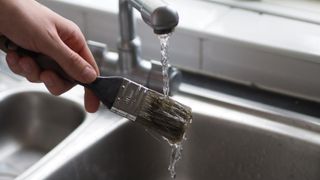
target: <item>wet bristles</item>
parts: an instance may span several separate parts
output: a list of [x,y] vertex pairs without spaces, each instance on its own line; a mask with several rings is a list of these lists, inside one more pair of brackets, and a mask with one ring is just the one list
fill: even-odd
[[143,125],[147,128],[153,130],[166,139],[172,144],[182,141],[186,130],[192,118],[191,110],[192,109],[178,102],[153,91],[148,91],[145,100],[138,116],[137,117],[136,121]]

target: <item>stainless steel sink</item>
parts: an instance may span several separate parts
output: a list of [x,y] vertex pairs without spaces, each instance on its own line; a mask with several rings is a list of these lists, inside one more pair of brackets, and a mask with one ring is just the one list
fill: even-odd
[[52,149],[82,123],[86,116],[85,112],[80,104],[65,98],[60,98],[54,97],[43,91],[20,91],[10,90],[9,93],[5,92],[0,93],[0,179],[12,179],[16,177],[39,160]]
[[[174,98],[193,107],[193,122],[187,134],[188,139],[184,145],[183,158],[177,165],[177,180],[247,180],[251,179],[272,180],[320,180],[320,129],[319,120],[311,117],[279,109],[227,97],[195,89],[198,94],[207,95],[206,97],[197,96],[184,92]],[[85,144],[84,135],[64,149],[65,154],[62,151],[23,175],[20,179],[73,179],[84,180],[88,179],[129,180],[171,180],[168,170],[170,147],[162,140],[156,139],[140,126],[122,119],[118,119],[111,125],[102,125],[96,122],[97,126],[88,127],[83,134],[90,134],[91,138]],[[72,151],[76,147],[83,147],[76,151]],[[73,152],[72,157],[67,156]],[[105,122],[101,119],[100,123]]]
[[[170,174],[167,169],[169,164],[170,148],[166,142],[156,138],[142,127],[114,114],[103,107],[89,119],[90,114],[85,114],[80,103],[73,100],[82,98],[72,96],[59,98],[53,97],[41,91],[27,91],[22,89],[18,91],[0,92],[0,179],[35,180],[41,179],[56,180],[85,180],[89,179],[98,180],[170,180]],[[238,98],[200,88],[182,84],[181,93],[174,97],[181,102],[192,107],[193,111],[193,121],[187,134],[188,139],[185,143],[182,160],[177,163],[177,180],[320,180],[320,119]]]

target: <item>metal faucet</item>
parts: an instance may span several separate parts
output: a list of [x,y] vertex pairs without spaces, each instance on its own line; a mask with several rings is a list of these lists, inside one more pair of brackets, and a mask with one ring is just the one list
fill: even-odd
[[[111,75],[123,76],[136,82],[144,85],[149,88],[162,93],[163,82],[162,77],[162,65],[157,61],[152,60],[148,61],[141,58],[141,46],[140,39],[135,32],[135,23],[133,13],[133,8],[136,8],[140,13],[142,18],[153,30],[154,34],[164,34],[172,32],[177,25],[179,20],[178,14],[174,9],[169,6],[162,0],[119,0],[119,13],[120,35],[120,40],[118,46],[118,53],[108,52],[107,45],[91,41],[88,42],[90,48],[96,60],[102,75],[110,76]],[[170,88],[170,94],[177,90],[181,79],[181,74],[175,67],[169,66]]]

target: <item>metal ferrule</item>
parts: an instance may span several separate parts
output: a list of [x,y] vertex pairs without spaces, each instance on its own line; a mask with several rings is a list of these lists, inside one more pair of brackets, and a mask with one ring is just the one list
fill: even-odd
[[127,79],[122,83],[116,99],[111,109],[111,111],[122,116],[127,118],[130,120],[135,121],[135,120],[139,113],[143,104],[145,97],[147,94],[148,89],[143,86],[136,83]]

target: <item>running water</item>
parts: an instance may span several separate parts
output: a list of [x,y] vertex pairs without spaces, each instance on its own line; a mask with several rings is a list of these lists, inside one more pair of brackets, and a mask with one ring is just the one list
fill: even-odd
[[171,35],[172,34],[163,34],[158,36],[160,41],[161,51],[161,62],[162,66],[163,82],[163,92],[166,98],[169,94],[169,83],[168,66],[169,66],[168,59],[168,53],[169,39]]
[[[169,64],[168,57],[168,53],[169,39],[171,35],[172,34],[164,34],[158,36],[160,41],[161,51],[162,75],[163,73],[163,93],[167,98],[169,95],[169,90],[170,92],[169,85],[169,81],[168,68]],[[182,141],[174,144],[169,143],[172,149],[171,151],[170,162],[168,169],[172,178],[174,179],[176,176],[175,166],[177,162],[181,159],[182,150],[183,150],[182,146],[182,142],[185,140],[185,136]],[[186,123],[188,122],[187,120]]]
[[170,163],[168,169],[170,173],[171,177],[171,178],[175,179],[176,175],[175,167],[177,162],[181,159],[182,155],[182,150],[183,150],[182,146],[182,142],[179,142],[175,144],[170,144],[171,148],[172,148],[171,150]]

